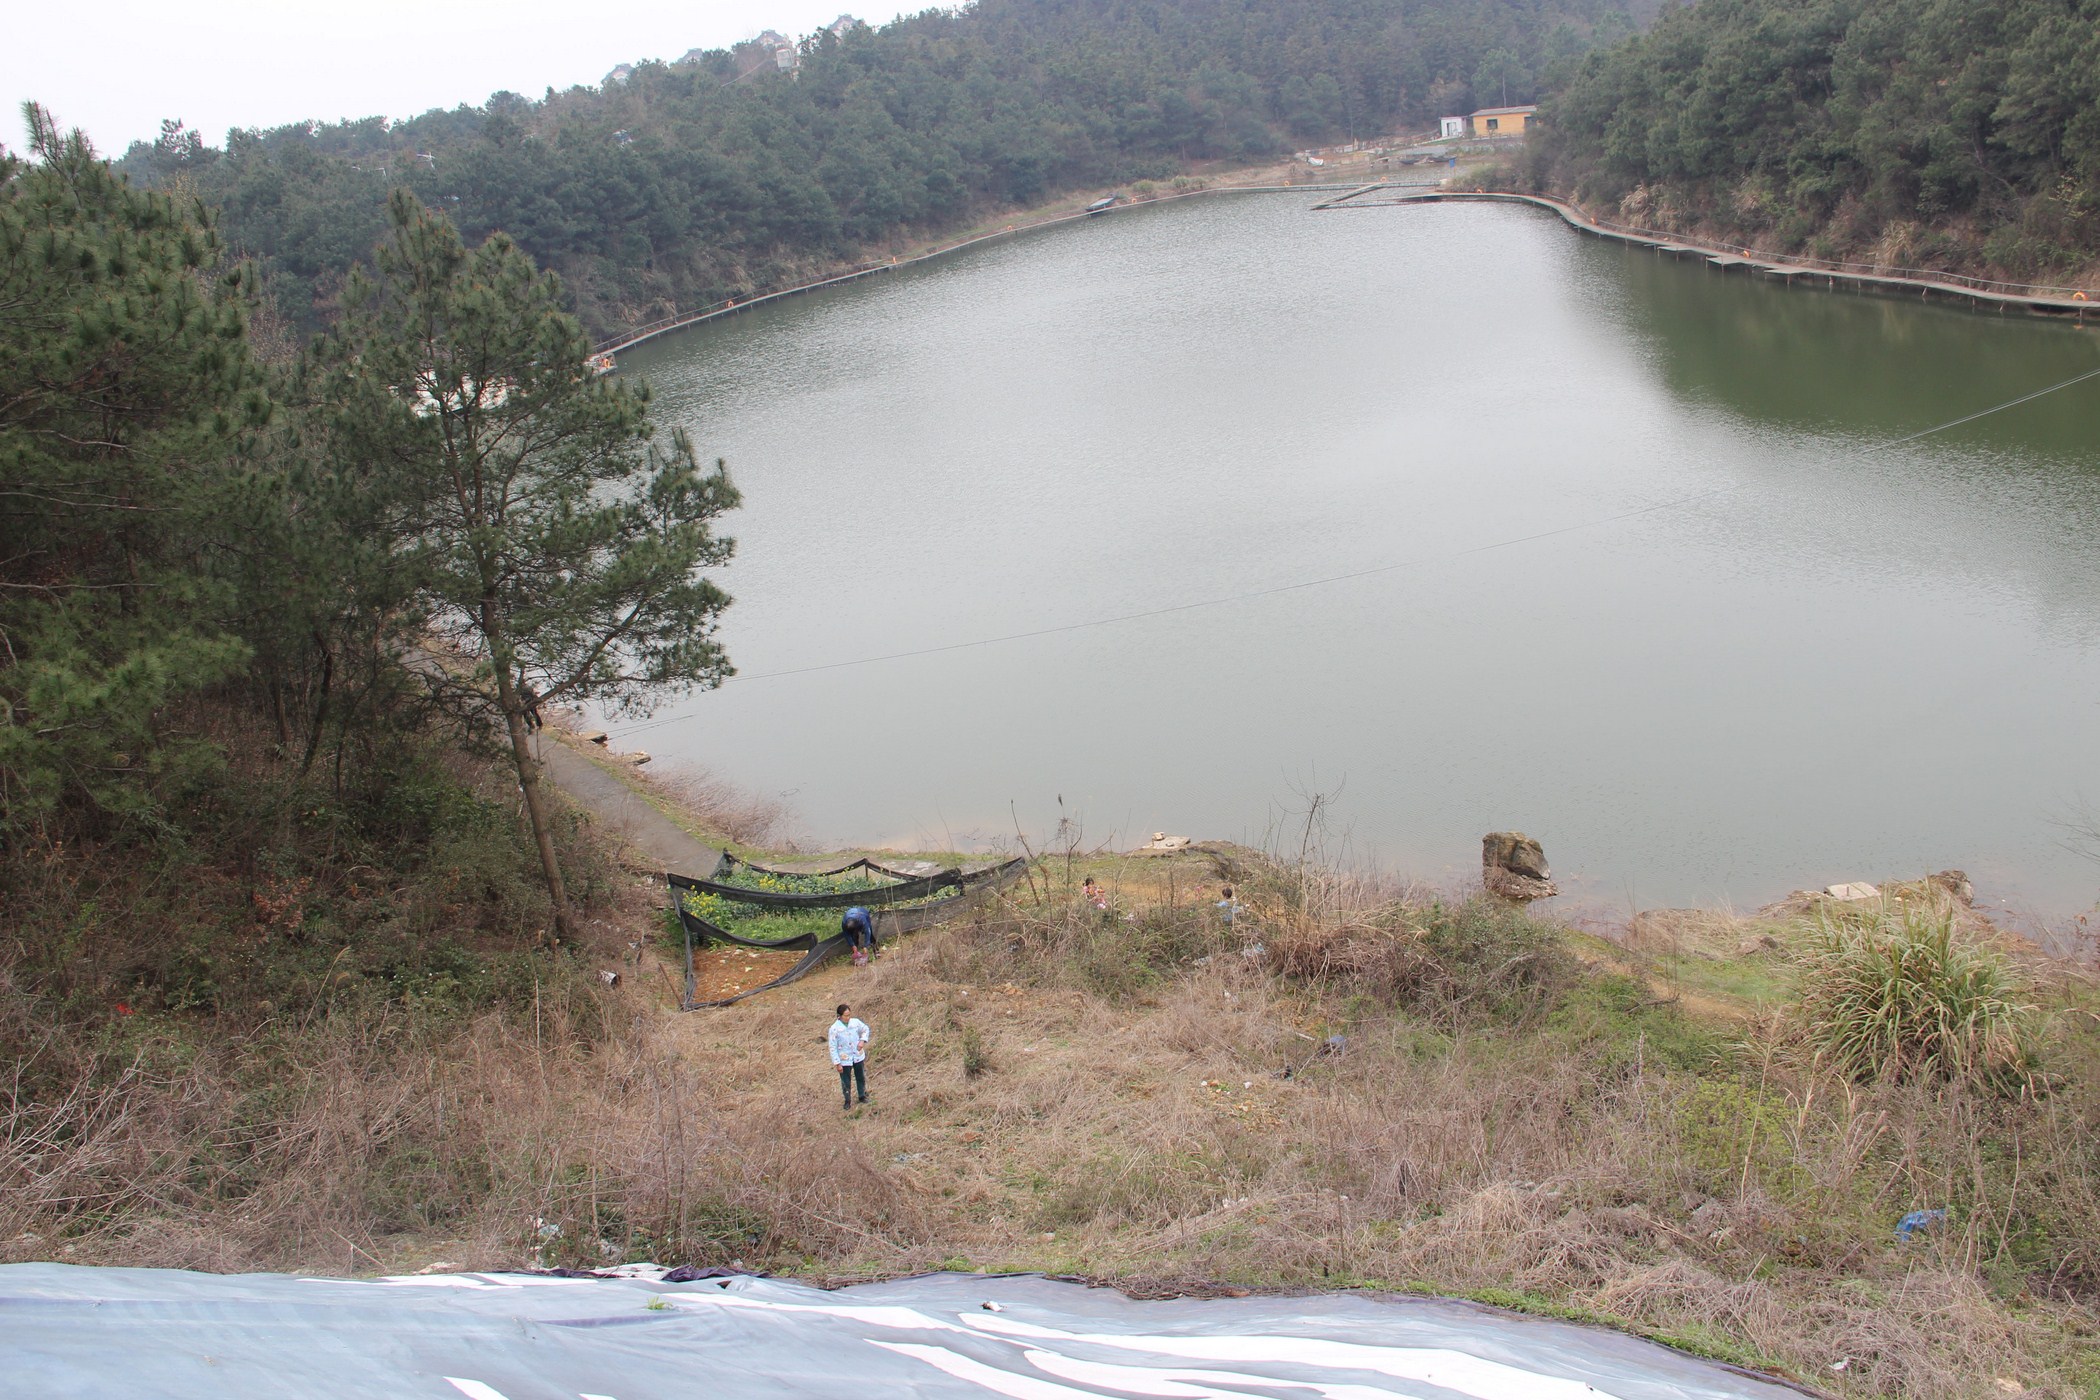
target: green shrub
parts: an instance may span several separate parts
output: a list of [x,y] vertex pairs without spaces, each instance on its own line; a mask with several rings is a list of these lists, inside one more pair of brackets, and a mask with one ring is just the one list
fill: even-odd
[[2022,999],[2024,984],[2004,952],[1956,929],[1951,913],[1881,908],[1861,917],[1825,917],[1797,956],[1797,1015],[1817,1055],[1851,1077],[1866,1079],[1986,1080],[2009,1084],[2026,1081],[2035,1063],[2036,1008]]
[[1217,936],[1207,924],[1201,910],[1157,908],[1123,920],[1088,909],[1066,919],[1058,930],[1057,950],[1063,964],[1057,980],[1109,998],[1129,997],[1157,984],[1171,970],[1224,949]]
[[1448,1003],[1457,1012],[1482,1014],[1497,1020],[1524,1021],[1546,1013],[1579,978],[1581,969],[1557,929],[1530,918],[1523,910],[1482,898],[1459,905],[1435,904],[1430,909],[1420,942],[1436,959],[1442,975],[1424,994]]
[[961,1021],[958,1025],[958,1041],[963,1072],[966,1078],[976,1078],[985,1073],[992,1065],[990,1053],[981,1033],[976,1026]]

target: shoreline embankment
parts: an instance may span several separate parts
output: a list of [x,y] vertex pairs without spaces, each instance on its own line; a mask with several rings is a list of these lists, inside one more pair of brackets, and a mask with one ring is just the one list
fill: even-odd
[[[901,256],[741,300],[732,299],[631,330],[595,345],[594,354],[612,356],[667,334],[781,300],[916,266],[985,244],[1132,209],[1207,196],[1234,194],[1291,193],[1349,195],[1367,188],[1359,181],[1336,183],[1218,185],[1125,201],[1105,210],[1061,213],[1025,222],[1017,222],[909,256]],[[1414,188],[1399,182],[1385,182],[1375,188]]]
[[1428,190],[1379,198],[1372,197],[1399,187],[1375,183],[1314,206],[1323,211],[1451,202],[1523,204],[1550,211],[1579,233],[1682,258],[1702,257],[1719,271],[1740,271],[1790,283],[1823,281],[1825,290],[1836,290],[1840,282],[1863,291],[1917,293],[1921,298],[1966,301],[1975,309],[2022,310],[2032,314],[2083,321],[2100,307],[2082,289],[2006,282],[1954,273],[1768,253],[1738,244],[1692,238],[1619,224],[1593,216],[1569,201],[1552,196],[1511,191]]
[[596,344],[594,354],[607,358],[665,335],[781,300],[909,268],[988,243],[1143,206],[1218,195],[1306,193],[1330,196],[1311,206],[1314,212],[1452,202],[1522,204],[1552,212],[1576,232],[1674,257],[1699,257],[1721,272],[1741,270],[1755,276],[1836,290],[1840,283],[1858,290],[1964,302],[1972,309],[2016,310],[2081,323],[2100,308],[2082,289],[2007,282],[1954,273],[1775,254],[1728,242],[1698,239],[1614,223],[1554,196],[1512,191],[1448,190],[1405,181],[1269,183],[1208,186],[1122,202],[1107,210],[1079,210],[1011,224],[907,256],[899,256],[744,299],[730,299],[627,331]]

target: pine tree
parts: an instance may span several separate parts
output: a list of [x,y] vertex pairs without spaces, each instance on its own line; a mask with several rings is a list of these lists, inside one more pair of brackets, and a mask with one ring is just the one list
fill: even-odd
[[65,812],[151,814],[157,773],[201,748],[167,742],[171,706],[238,669],[246,648],[218,623],[195,524],[247,432],[268,419],[270,405],[244,339],[242,279],[220,271],[221,251],[201,210],[125,186],[78,132],[64,135],[44,109],[26,105],[33,163],[0,154],[0,838]]
[[415,668],[460,714],[500,727],[512,757],[559,926],[567,927],[568,902],[530,739],[544,705],[587,700],[634,711],[669,693],[717,684],[732,671],[713,633],[729,598],[699,572],[729,559],[733,542],[712,532],[711,521],[739,500],[719,463],[704,471],[682,432],[659,442],[644,391],[595,373],[582,327],[561,309],[560,284],[500,233],[470,251],[449,221],[398,189],[389,201],[390,237],[377,251],[377,280],[352,279],[343,329],[318,352],[334,366],[335,444],[367,462],[376,487],[399,505],[399,553],[416,571],[433,646]]

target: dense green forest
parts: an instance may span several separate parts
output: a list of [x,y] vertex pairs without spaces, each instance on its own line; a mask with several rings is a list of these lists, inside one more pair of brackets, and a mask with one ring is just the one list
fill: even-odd
[[2100,7],[2096,0],[1705,0],[1666,13],[1649,33],[1589,58],[1546,106],[1544,136],[1533,145],[1531,178],[1634,222],[1684,232],[1709,230],[1768,248],[1931,268],[1990,271],[2017,279],[2059,281],[2090,265],[2100,247]]
[[703,467],[682,435],[656,433],[645,392],[591,372],[585,332],[561,307],[560,285],[500,234],[469,250],[454,226],[399,187],[389,194],[371,270],[350,273],[334,326],[299,355],[267,360],[246,334],[255,286],[193,203],[133,187],[32,105],[30,163],[0,156],[0,900],[27,866],[98,848],[177,860],[200,833],[247,828],[237,846],[250,861],[265,833],[332,821],[394,791],[429,740],[443,750],[484,741],[511,759],[555,925],[568,919],[563,877],[525,738],[546,704],[629,699],[719,680],[728,665],[711,635],[727,599],[701,573],[729,556],[709,523],[737,499],[720,467]]
[[1593,47],[1629,35],[1656,0],[1301,0],[983,0],[972,6],[816,36],[787,73],[754,44],[639,65],[602,85],[528,99],[512,93],[392,124],[380,119],[229,133],[223,150],[171,121],[158,143],[134,145],[120,165],[141,186],[190,188],[219,211],[221,230],[235,252],[257,259],[290,322],[306,329],[325,321],[347,270],[382,234],[386,191],[400,185],[449,214],[470,240],[500,229],[566,281],[574,309],[596,334],[730,295],[742,295],[997,211],[1068,191],[1174,174],[1196,163],[1249,161],[1312,145],[1433,127],[1437,115],[1531,97]]
[[[366,269],[346,278],[330,330],[295,353],[262,353],[248,331],[259,289],[195,202],[127,184],[81,140],[32,106],[27,160],[0,155],[0,1040],[10,1085],[0,1104],[0,1232],[7,1258],[71,1258],[97,1232],[148,1263],[176,1223],[239,1209],[269,1248],[342,1237],[327,1222],[370,1201],[391,1230],[447,1219],[464,1198],[431,1176],[431,1150],[367,1125],[302,1130],[346,1085],[403,1084],[495,1036],[568,1049],[604,1039],[610,1025],[598,992],[608,901],[631,886],[575,816],[542,794],[522,737],[549,705],[710,685],[728,666],[712,628],[727,600],[706,578],[730,547],[710,523],[737,500],[724,473],[651,424],[647,396],[589,369],[589,341],[551,278],[501,235],[469,247],[444,217],[394,188]],[[311,1156],[270,1166],[265,1143],[354,1143],[348,1176],[318,1174]],[[192,1234],[205,1261],[242,1225]],[[286,1194],[315,1203],[304,1223],[281,1213]]]

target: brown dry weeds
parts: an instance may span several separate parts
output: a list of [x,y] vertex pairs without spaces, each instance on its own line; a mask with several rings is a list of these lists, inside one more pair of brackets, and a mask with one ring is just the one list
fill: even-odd
[[[1759,1357],[1842,1394],[1938,1397],[2081,1393],[2095,1277],[2089,1102],[2068,1097],[2010,1107],[1946,1094],[1798,1079],[1768,1043],[1698,1064],[1662,1007],[1619,1025],[1558,983],[1556,1011],[1504,999],[1495,1015],[1434,954],[1429,915],[1336,887],[1257,894],[1274,949],[1254,958],[1207,913],[1136,907],[1133,921],[1055,902],[1001,909],[738,1007],[679,1016],[650,982],[609,991],[552,985],[530,1014],[489,1015],[436,1030],[403,1017],[323,1021],[270,1051],[282,1060],[273,1088],[258,1089],[251,1045],[187,1055],[134,1037],[123,1062],[82,1063],[72,1087],[0,1104],[0,1255],[197,1267],[353,1270],[579,1264],[639,1256],[773,1268],[838,1281],[941,1267],[1015,1269],[1246,1287],[1413,1286],[1595,1316],[1738,1358]],[[822,1035],[840,999],[874,1026],[870,1108],[841,1113]],[[1951,1199],[1969,1203],[1940,1235],[1899,1247],[1888,1229],[1907,1207]],[[2055,1230],[2053,1276],[2006,1241],[2012,1214]],[[2010,1176],[1977,1145],[2017,1141],[2022,1166]],[[1340,1029],[1345,1052],[1317,1052]]]

